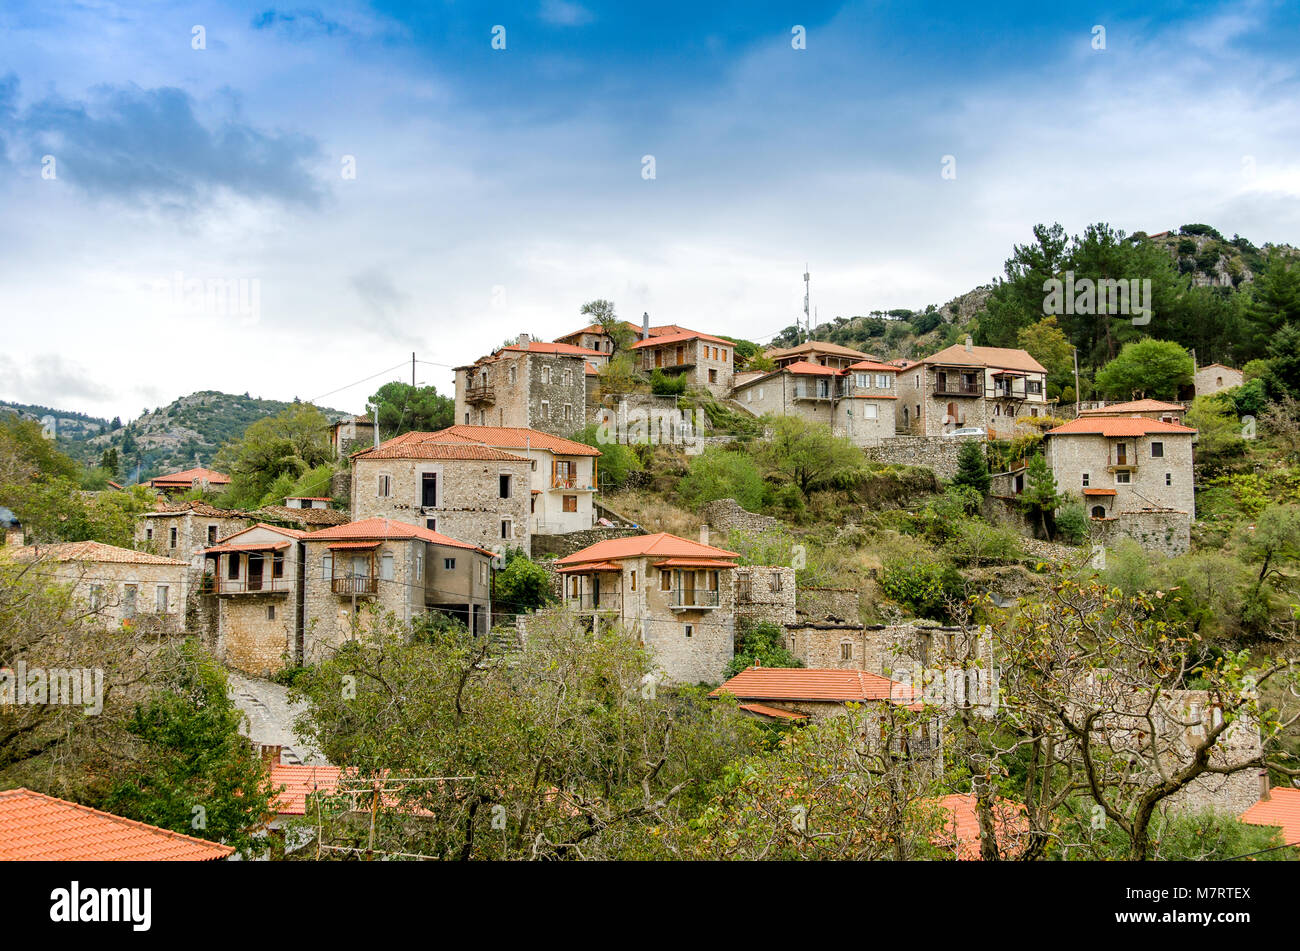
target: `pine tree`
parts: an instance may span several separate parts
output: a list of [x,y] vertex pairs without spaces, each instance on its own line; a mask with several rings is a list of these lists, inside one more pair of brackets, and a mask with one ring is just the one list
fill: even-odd
[[986,457],[981,442],[970,440],[963,443],[959,452],[957,471],[952,481],[952,485],[967,486],[976,490],[983,496],[987,496],[990,488],[991,478]]
[[1026,475],[1026,487],[1020,501],[1023,510],[1032,521],[1035,533],[1050,540],[1054,532],[1054,513],[1061,501],[1054,478],[1043,455],[1035,455],[1028,461]]

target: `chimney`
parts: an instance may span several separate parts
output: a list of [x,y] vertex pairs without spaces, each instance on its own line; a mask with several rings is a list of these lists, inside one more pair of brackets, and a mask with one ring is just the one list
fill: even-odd
[[699,533],[699,540],[702,545],[710,545],[710,530],[709,525],[706,523],[701,526]]
[[22,529],[19,528],[15,529],[10,529],[6,532],[5,541],[6,546],[13,547],[23,547],[25,542],[25,537]]
[[520,333],[518,336],[517,345],[522,349],[527,350],[530,346],[530,335],[527,333]]
[[969,334],[965,338],[965,349],[967,353],[972,352],[973,339]]
[[650,335],[650,324],[648,312],[643,312],[643,319],[641,335],[642,340],[648,339]]
[[269,768],[276,765],[280,765],[281,760],[282,746],[276,745],[266,745],[264,744],[260,746],[260,753],[263,763]]
[[1260,790],[1259,797],[1260,801],[1266,801],[1271,799],[1271,791],[1267,769],[1262,769],[1259,774]]

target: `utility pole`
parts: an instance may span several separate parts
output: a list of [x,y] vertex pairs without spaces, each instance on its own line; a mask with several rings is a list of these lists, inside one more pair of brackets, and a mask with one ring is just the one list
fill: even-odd
[[1075,402],[1076,418],[1079,418],[1079,411],[1081,396],[1079,386],[1078,355],[1077,347],[1072,347],[1074,364],[1075,388]]
[[411,361],[411,384],[413,391],[416,386],[416,355],[413,351]]

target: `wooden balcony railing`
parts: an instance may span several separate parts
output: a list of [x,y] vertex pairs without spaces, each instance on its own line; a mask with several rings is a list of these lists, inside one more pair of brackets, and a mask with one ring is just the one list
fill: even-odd
[[465,398],[468,403],[489,402],[494,400],[494,387],[490,384],[483,384],[479,384],[468,386],[465,391]]
[[345,577],[333,577],[332,582],[332,592],[339,595],[373,595],[377,593],[378,585],[378,578],[371,576],[347,576]]

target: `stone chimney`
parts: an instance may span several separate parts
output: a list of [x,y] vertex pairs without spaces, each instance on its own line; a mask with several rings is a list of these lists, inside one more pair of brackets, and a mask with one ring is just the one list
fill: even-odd
[[1262,769],[1259,774],[1259,782],[1260,788],[1259,797],[1260,801],[1266,801],[1271,799],[1271,792],[1268,773],[1268,769]]
[[710,545],[710,530],[709,525],[706,523],[701,526],[699,533],[699,540],[702,545]]
[[965,349],[967,353],[972,352],[973,343],[973,339],[969,334],[965,338]]
[[519,333],[517,341],[517,345],[522,349],[527,350],[530,346],[530,335],[527,333]]
[[266,745],[264,744],[260,746],[260,755],[263,762],[268,768],[277,765],[281,763],[282,746],[276,745]]
[[650,334],[650,322],[648,312],[643,312],[643,320],[641,334],[641,339],[644,340],[649,338]]
[[20,527],[7,530],[5,537],[5,545],[9,547],[22,547],[25,543],[25,538],[23,530]]

